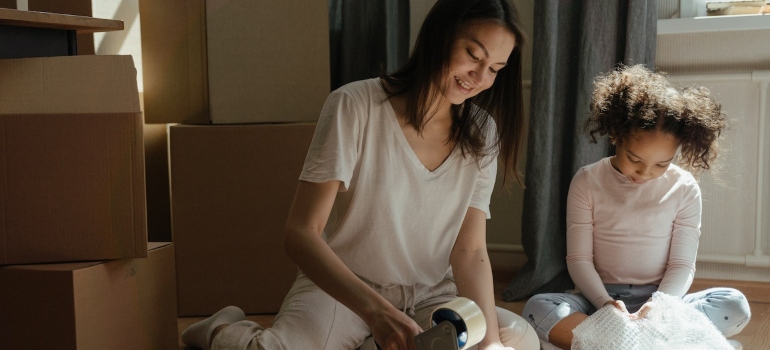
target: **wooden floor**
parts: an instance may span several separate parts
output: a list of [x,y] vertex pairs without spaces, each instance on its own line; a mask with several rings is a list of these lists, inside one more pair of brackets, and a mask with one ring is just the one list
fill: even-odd
[[[712,287],[725,286],[739,289],[746,295],[750,303],[752,315],[751,320],[742,333],[732,338],[742,343],[744,350],[765,350],[770,349],[770,283],[739,282],[733,281],[701,280],[696,280],[693,284],[691,291],[703,290]],[[495,291],[497,298],[497,306],[510,310],[520,315],[525,302],[505,302],[500,299],[501,293],[513,277],[512,273],[496,272],[495,277]],[[273,315],[248,315],[248,319],[266,327],[272,326]],[[178,328],[180,333],[193,323],[203,319],[202,317],[178,318]],[[193,348],[185,347],[180,341],[179,350],[192,350]]]

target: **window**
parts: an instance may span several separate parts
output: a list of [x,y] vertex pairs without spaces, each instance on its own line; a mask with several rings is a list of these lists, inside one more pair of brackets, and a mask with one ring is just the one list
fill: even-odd
[[[658,4],[658,16],[657,31],[659,35],[664,34],[716,32],[746,30],[761,30],[770,29],[770,5],[766,1],[732,0],[660,0]],[[709,7],[715,10],[710,12],[706,11]]]

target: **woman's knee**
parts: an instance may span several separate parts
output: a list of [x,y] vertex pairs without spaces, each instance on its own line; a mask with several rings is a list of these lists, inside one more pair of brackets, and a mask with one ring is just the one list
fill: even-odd
[[749,304],[744,294],[737,290],[732,288],[712,288],[699,293],[699,298],[691,302],[694,307],[704,313],[723,334],[728,337],[732,336],[741,332],[749,322],[751,315]]
[[506,346],[514,348],[518,350],[539,350],[540,346],[536,332],[532,326],[522,317],[508,310],[497,307],[497,315],[498,325],[500,329],[500,336],[502,343]]

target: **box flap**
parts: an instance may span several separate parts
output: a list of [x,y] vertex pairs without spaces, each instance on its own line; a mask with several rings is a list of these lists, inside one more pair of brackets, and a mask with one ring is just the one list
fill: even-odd
[[152,251],[156,249],[159,249],[172,244],[172,242],[149,242],[147,243],[148,251]]
[[140,113],[136,76],[137,74],[131,55],[92,55],[90,56],[71,56],[13,59],[0,60],[0,114],[40,114],[63,113]]
[[0,267],[0,269],[19,270],[44,271],[60,272],[65,271],[69,271],[69,272],[105,263],[105,261],[86,261],[82,262],[55,263],[37,264],[9,265]]
[[[57,263],[36,264],[10,265],[0,267],[0,269],[25,270],[44,271],[73,271],[87,268],[109,262],[110,260],[101,260],[97,261],[85,261],[79,262]],[[147,251],[150,252],[167,247],[173,244],[172,242],[148,242],[148,246]],[[129,259],[120,259],[124,261]]]

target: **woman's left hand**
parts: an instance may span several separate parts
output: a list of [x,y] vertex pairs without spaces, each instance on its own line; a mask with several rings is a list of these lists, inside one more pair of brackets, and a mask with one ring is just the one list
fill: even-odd
[[655,303],[651,301],[649,301],[642,305],[642,306],[638,311],[632,314],[630,314],[630,318],[636,320],[645,318],[651,309],[655,307]]

